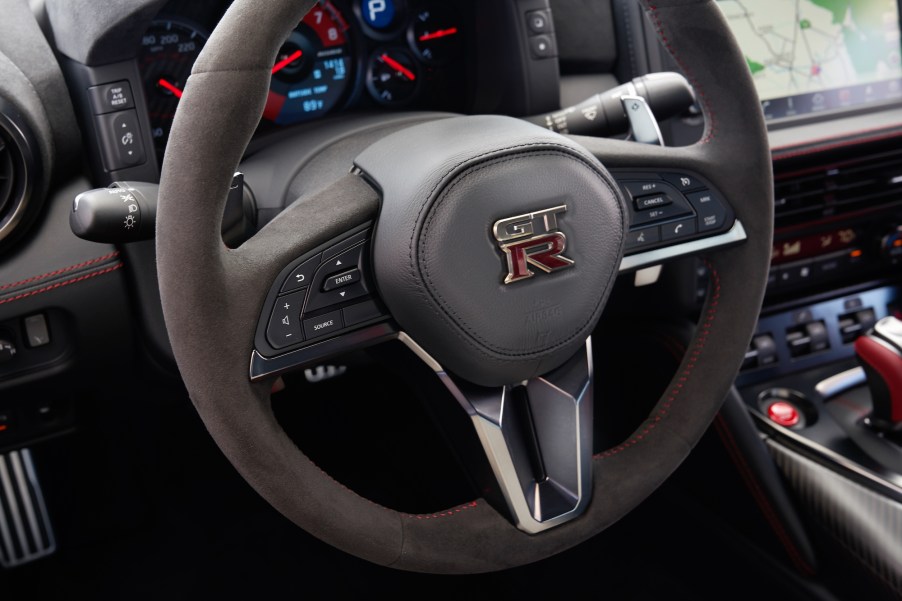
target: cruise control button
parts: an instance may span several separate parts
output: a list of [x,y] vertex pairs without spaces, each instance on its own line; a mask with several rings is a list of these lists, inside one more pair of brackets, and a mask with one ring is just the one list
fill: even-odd
[[666,185],[663,181],[649,180],[650,181],[633,182],[629,182],[622,184],[630,196],[635,199],[644,196],[659,194],[663,194],[671,190]]
[[685,195],[696,212],[698,221],[698,231],[703,233],[720,229],[725,223],[727,212],[725,207],[716,194],[710,191],[703,191]]
[[652,227],[626,233],[626,239],[625,248],[628,250],[641,247],[661,241],[660,240],[660,229],[657,227]]
[[358,282],[361,277],[360,271],[355,266],[353,269],[337,274],[329,276],[325,281],[322,288],[324,292],[346,287]]
[[320,263],[320,254],[299,265],[285,281],[281,289],[281,293],[291,292],[300,288],[309,286],[313,278],[315,272]]
[[696,225],[694,219],[687,219],[681,221],[661,226],[662,234],[662,240],[667,241],[682,238],[696,233]]
[[687,174],[673,173],[662,173],[661,177],[666,181],[678,189],[682,192],[686,192],[700,189],[705,187],[705,184],[703,183],[695,177]]
[[665,206],[672,204],[671,198],[665,194],[656,194],[656,195],[641,197],[635,199],[634,202],[636,209],[640,211],[652,209]]
[[323,337],[343,329],[341,310],[336,310],[321,316],[304,320],[303,324],[305,333],[308,339]]
[[648,210],[636,212],[631,215],[631,226],[638,226],[685,215],[691,215],[692,211],[688,206],[684,206],[685,200],[668,205]]
[[281,349],[299,342],[303,341],[300,316],[306,292],[306,288],[297,292],[277,298],[267,329],[267,340],[274,349]]

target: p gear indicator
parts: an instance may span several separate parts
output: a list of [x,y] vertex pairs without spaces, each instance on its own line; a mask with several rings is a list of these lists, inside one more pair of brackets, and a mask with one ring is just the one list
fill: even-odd
[[392,27],[395,20],[396,12],[395,4],[393,0],[362,0],[361,7],[361,11],[362,17],[365,23],[374,29],[379,30],[386,30]]

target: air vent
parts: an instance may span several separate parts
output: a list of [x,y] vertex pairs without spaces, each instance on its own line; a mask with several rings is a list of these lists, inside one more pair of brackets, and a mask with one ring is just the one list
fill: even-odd
[[29,215],[33,215],[35,207],[32,199],[37,169],[32,150],[35,146],[34,140],[25,122],[13,108],[0,97],[0,244],[8,242],[13,234],[23,225]]
[[775,214],[777,227],[868,209],[873,209],[892,204],[902,204],[902,150],[888,152],[861,157],[828,167],[808,170],[784,176],[778,176],[775,188]]
[[10,201],[13,193],[12,191],[16,180],[14,162],[11,148],[9,148],[10,141],[0,131],[0,215],[4,214],[5,208]]

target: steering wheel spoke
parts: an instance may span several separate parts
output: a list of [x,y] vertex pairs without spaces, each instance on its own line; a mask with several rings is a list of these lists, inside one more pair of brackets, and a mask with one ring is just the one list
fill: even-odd
[[479,386],[448,372],[409,336],[402,332],[398,338],[430,367],[470,418],[493,475],[493,481],[479,485],[519,529],[534,535],[580,516],[591,499],[592,467],[593,368],[590,338],[582,349],[563,365],[542,376],[500,387]]

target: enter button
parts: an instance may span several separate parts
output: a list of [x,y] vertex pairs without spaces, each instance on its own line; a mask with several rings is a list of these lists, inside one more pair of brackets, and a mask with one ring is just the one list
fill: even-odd
[[331,275],[324,280],[323,291],[326,292],[351,285],[359,281],[361,277],[360,272],[356,267],[352,269],[338,274]]
[[305,333],[307,339],[311,339],[326,336],[343,328],[341,311],[337,310],[321,316],[304,320],[303,324]]

